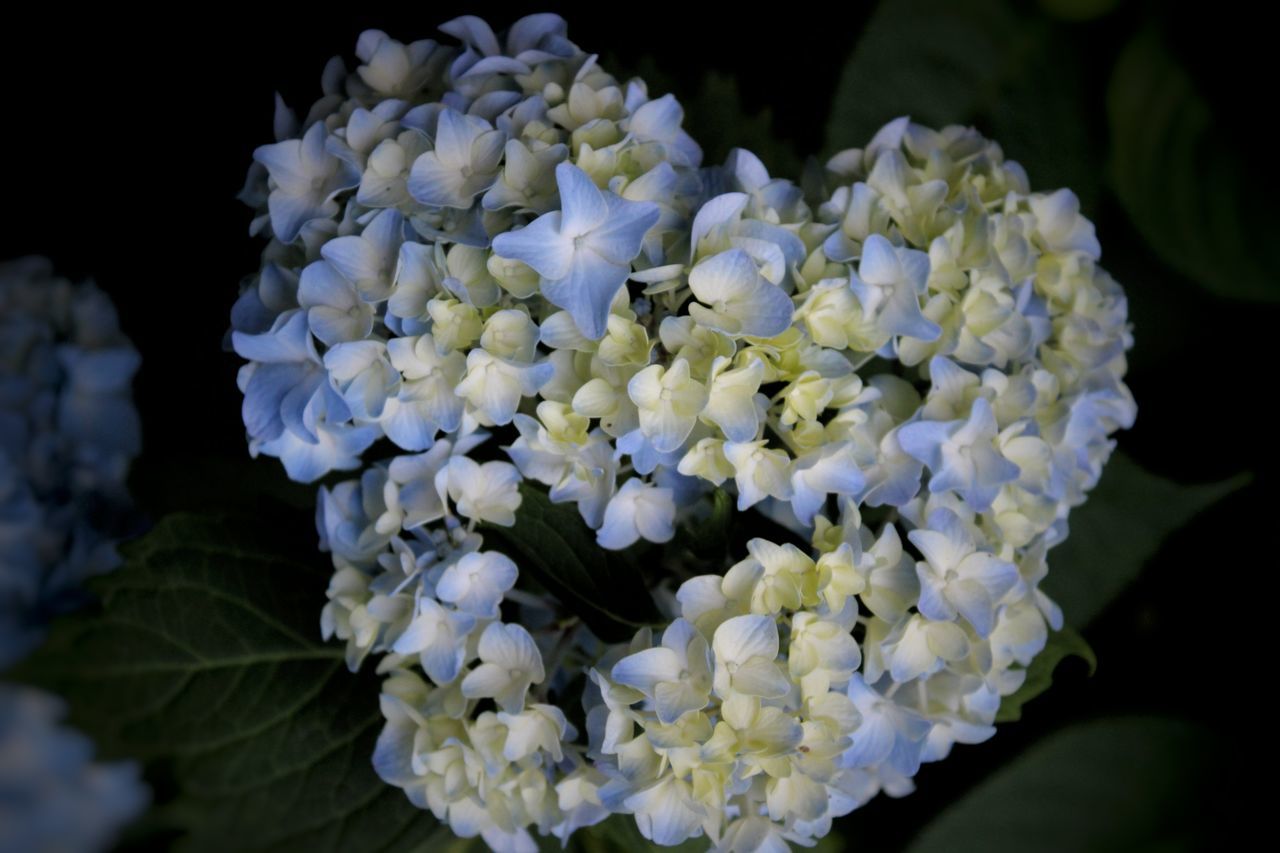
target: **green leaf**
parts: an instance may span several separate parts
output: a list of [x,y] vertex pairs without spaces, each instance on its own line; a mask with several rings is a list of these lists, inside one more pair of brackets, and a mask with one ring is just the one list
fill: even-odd
[[1152,249],[1170,266],[1219,295],[1242,299],[1280,301],[1280,263],[1270,250],[1272,237],[1280,226],[1280,210],[1262,186],[1243,145],[1227,138],[1190,76],[1153,31],[1137,35],[1120,56],[1106,93],[1112,145],[1111,180],[1117,196]]
[[321,642],[319,621],[329,569],[317,550],[309,519],[299,515],[217,518],[183,514],[166,517],[146,536],[126,546],[124,567],[94,583],[102,606],[56,622],[47,643],[14,675],[67,697],[73,724],[95,738],[106,757],[144,759],[159,802],[154,824],[178,835],[183,847],[196,851],[305,849],[368,851],[411,850],[443,831],[431,815],[412,806],[401,791],[380,781],[369,762],[382,720],[378,706],[379,680],[369,667],[357,676],[346,671],[341,645]]
[[569,503],[553,504],[545,492],[524,482],[521,486],[522,501],[513,528],[485,524],[483,531],[486,547],[506,554],[580,618],[600,638],[609,642],[628,641],[638,628],[663,622],[640,569],[626,552],[605,551],[596,543],[595,534],[583,522],[575,506]]
[[688,549],[697,559],[705,561],[724,561],[730,540],[730,535],[735,512],[733,499],[725,490],[717,488],[711,495],[711,509],[709,515],[692,519],[679,529],[675,545]]
[[1097,661],[1095,653],[1083,637],[1069,627],[1050,634],[1045,647],[1032,661],[1022,685],[1017,691],[1003,699],[995,719],[997,723],[1013,722],[1021,719],[1023,705],[1051,688],[1053,674],[1059,663],[1069,657],[1078,657],[1088,663],[1090,676],[1096,671]]
[[1108,462],[1101,479],[1084,504],[1070,512],[1068,539],[1048,552],[1049,573],[1041,586],[1062,607],[1066,619],[1074,625],[1086,626],[1137,577],[1146,561],[1155,554],[1165,537],[1182,526],[1196,514],[1247,483],[1249,475],[1240,475],[1218,483],[1186,486],[1149,474],[1124,454],[1117,451]]
[[903,114],[934,128],[953,123],[972,124],[1001,145],[1007,156],[1023,164],[1035,189],[1070,187],[1081,199],[1087,213],[1091,209],[1100,177],[1094,164],[1100,161],[1089,125],[1081,53],[1061,27],[1041,16],[1019,11],[1010,0],[970,0],[961,4],[944,0],[886,0],[878,5],[842,74],[832,104],[826,138],[828,152],[865,145],[883,124]]
[[940,814],[908,848],[909,853],[996,853],[1007,851],[1047,853],[1075,853],[1079,851],[1186,850],[1217,849],[1198,833],[1222,829],[1198,825],[1206,813],[1206,802],[1226,773],[1213,766],[1223,753],[1218,737],[1196,724],[1165,718],[1112,718],[1069,727],[1037,743]]

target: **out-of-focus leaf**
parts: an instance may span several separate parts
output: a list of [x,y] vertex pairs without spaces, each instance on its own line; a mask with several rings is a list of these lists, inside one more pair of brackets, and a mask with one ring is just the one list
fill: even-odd
[[217,518],[183,514],[167,517],[144,537],[124,548],[125,566],[93,583],[102,605],[56,622],[48,640],[14,675],[67,697],[73,724],[96,739],[106,757],[145,760],[160,799],[153,826],[175,836],[185,850],[246,850],[409,851],[448,835],[428,812],[413,807],[401,791],[380,781],[369,761],[383,720],[378,707],[379,683],[371,668],[356,676],[345,669],[342,646],[321,642],[319,624],[328,569],[315,547],[306,516]]
[[1039,0],[1038,4],[1047,14],[1066,21],[1081,22],[1099,18],[1113,11],[1119,4],[1119,0]]
[[1148,473],[1125,455],[1117,451],[1108,462],[1101,479],[1084,505],[1073,510],[1069,518],[1070,532],[1068,539],[1048,552],[1049,573],[1041,586],[1062,608],[1068,622],[1085,627],[1137,577],[1147,559],[1154,555],[1165,537],[1185,524],[1196,514],[1247,483],[1247,474],[1212,484],[1184,486]]
[[1156,32],[1142,32],[1125,48],[1113,72],[1107,94],[1112,146],[1111,179],[1117,196],[1150,246],[1167,264],[1219,295],[1242,299],[1280,301],[1280,264],[1270,242],[1280,224],[1280,212],[1271,194],[1260,189],[1257,175],[1245,170],[1259,167],[1223,133],[1187,71],[1171,54]]
[[908,853],[1003,853],[1007,851],[1046,853],[1151,850],[1174,851],[1214,849],[1205,833],[1216,831],[1205,804],[1221,783],[1222,773],[1213,769],[1223,750],[1214,734],[1188,722],[1162,718],[1113,718],[1072,726],[1042,740],[979,785],[933,820],[908,848]]
[[1017,691],[1003,699],[996,716],[996,723],[1012,722],[1021,719],[1023,705],[1045,692],[1052,686],[1053,674],[1059,663],[1069,657],[1078,657],[1088,663],[1090,676],[1096,671],[1097,661],[1095,653],[1083,637],[1068,626],[1059,631],[1051,633],[1044,648],[1033,660],[1027,670],[1024,682]]
[[[752,113],[744,103],[737,77],[713,70],[692,79],[674,77],[664,66],[651,57],[646,57],[624,72],[644,80],[652,97],[669,92],[676,94],[685,111],[684,127],[703,148],[705,165],[719,165],[733,148],[745,148],[758,156],[775,177],[798,178],[803,160],[775,127],[772,112],[768,107]],[[622,69],[626,64],[614,57],[603,63],[604,67]]]
[[954,123],[973,125],[1000,144],[1007,155],[1024,165],[1035,189],[1071,188],[1080,198],[1087,214],[1091,210],[1101,176],[1097,172],[1098,157],[1089,125],[1080,54],[1060,25],[1015,7],[1009,0],[972,0],[960,4],[946,0],[886,0],[878,6],[842,74],[833,102],[826,135],[828,153],[865,145],[886,121],[909,114],[915,122],[936,127]]
[[605,551],[596,542],[594,533],[584,524],[574,504],[553,504],[545,492],[526,483],[521,486],[522,501],[513,527],[485,525],[483,529],[486,547],[506,554],[573,612],[602,639],[611,642],[628,640],[639,627],[662,621],[642,573],[626,553]]

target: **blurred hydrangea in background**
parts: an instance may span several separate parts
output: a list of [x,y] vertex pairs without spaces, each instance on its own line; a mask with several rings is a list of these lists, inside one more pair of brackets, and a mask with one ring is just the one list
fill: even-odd
[[[75,283],[54,275],[48,259],[30,257],[0,265],[0,672],[38,645],[51,618],[84,603],[84,581],[119,566],[118,541],[136,530],[137,521],[126,487],[126,475],[141,446],[140,426],[130,390],[140,355],[121,331],[111,299],[91,283]],[[0,850],[94,850],[109,845],[122,825],[140,813],[149,798],[135,764],[94,765],[92,744],[84,735],[56,724],[65,711],[60,700],[39,690],[0,683]]]

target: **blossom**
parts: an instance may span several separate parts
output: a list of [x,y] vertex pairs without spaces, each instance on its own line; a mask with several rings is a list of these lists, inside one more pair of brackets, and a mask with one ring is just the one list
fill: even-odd
[[668,370],[659,365],[650,365],[634,375],[627,384],[628,395],[637,406],[641,430],[659,452],[670,452],[680,447],[691,432],[698,417],[707,405],[709,393],[706,387],[691,376],[688,362],[678,359]]
[[793,304],[786,293],[762,276],[754,260],[742,248],[732,248],[702,261],[689,272],[689,286],[698,301],[689,305],[690,315],[702,326],[731,336],[772,337],[781,333],[791,324]]
[[785,694],[787,687],[786,679],[776,665],[779,643],[776,621],[770,616],[748,614],[728,619],[716,629],[714,636],[715,668],[714,683],[717,694],[724,698],[730,691],[756,696],[775,697]]
[[526,364],[500,358],[483,349],[474,349],[468,354],[466,374],[455,388],[455,392],[483,419],[495,425],[510,424],[522,396],[532,396],[551,378],[552,365],[546,362]]
[[[1059,541],[1136,409],[1123,379],[1129,334],[1123,291],[1100,266],[1096,235],[1070,191],[1033,192],[1023,170],[972,128],[929,129],[897,118],[861,148],[838,153],[801,188],[741,148],[705,167],[676,98],[615,77],[571,41],[557,15],[528,15],[503,32],[470,15],[445,23],[443,40],[401,43],[376,30],[360,36],[354,75],[332,64],[321,99],[300,123],[280,121],[282,146],[252,172],[244,197],[256,210],[255,227],[274,238],[231,313],[250,452],[279,456],[296,480],[355,471],[320,491],[317,526],[334,566],[321,630],[345,642],[350,667],[377,660],[386,724],[374,757],[378,773],[465,838],[481,837],[495,849],[534,850],[534,832],[561,839],[614,813],[630,813],[644,836],[664,845],[704,836],[719,849],[774,849],[811,842],[878,792],[907,793],[920,764],[992,736],[996,711],[1064,616],[1039,587]],[[575,603],[554,598],[497,545],[581,519],[604,550],[637,549],[656,600],[679,610],[668,626],[638,626],[629,642],[604,643]],[[586,725],[581,737],[556,701],[585,672]],[[31,493],[0,495],[19,532],[31,517]],[[91,387],[98,357],[69,360],[67,370]],[[747,531],[746,553],[723,553],[728,530]]]
[[908,538],[925,556],[925,561],[917,563],[917,573],[921,582],[920,613],[931,619],[954,619],[958,613],[970,623],[981,637],[989,634],[994,624],[994,608],[999,599],[1019,581],[1019,575],[1014,565],[988,552],[977,550],[975,539],[968,526],[953,511],[944,508],[933,511],[928,520],[929,527],[910,531]]
[[[84,582],[120,566],[117,544],[137,532],[140,521],[125,484],[130,468],[141,449],[140,423],[130,389],[142,359],[122,331],[111,299],[90,282],[75,283],[55,275],[48,259],[28,257],[0,264],[0,669],[14,665],[40,643],[50,618],[84,604]],[[138,817],[151,798],[135,762],[95,763],[93,743],[81,733],[59,724],[67,709],[59,698],[34,689],[0,682],[0,850],[104,849],[115,843],[122,828]],[[258,426],[273,428],[272,391],[255,389],[255,395],[268,403]]]
[[384,210],[374,216],[360,234],[338,237],[325,243],[320,254],[348,281],[353,284],[361,299],[367,302],[381,301],[390,295],[402,244],[403,218],[396,210]]
[[908,336],[928,340],[936,339],[942,333],[939,327],[925,318],[921,310],[920,299],[925,291],[929,270],[928,254],[915,250],[896,248],[883,236],[873,233],[864,243],[857,276],[851,280],[851,286],[865,312],[877,315],[877,323],[891,334]]
[[611,193],[602,193],[583,170],[569,163],[560,163],[555,171],[562,209],[545,214],[520,231],[497,236],[493,248],[500,256],[525,262],[542,276],[541,290],[550,302],[568,311],[583,334],[594,340],[604,335],[610,303],[630,273],[630,263],[639,252],[644,235],[656,222],[660,212],[653,203],[627,201]]
[[337,194],[359,184],[359,172],[349,163],[328,153],[325,143],[326,131],[322,124],[315,124],[299,139],[290,139],[257,148],[254,153],[254,160],[266,167],[273,185],[268,198],[268,205],[273,229],[282,242],[291,243],[296,239],[302,227],[312,220],[334,217],[340,209],[334,198]]
[[515,524],[515,513],[522,499],[518,489],[520,476],[515,466],[507,462],[495,461],[479,464],[462,454],[450,457],[448,464],[437,476],[437,489],[443,477],[450,498],[454,501],[460,514],[477,521],[485,521],[504,526]]
[[642,538],[652,542],[667,542],[673,537],[675,508],[672,490],[647,483],[638,478],[628,479],[610,500],[605,510],[603,522],[597,534],[597,541],[602,547],[612,550],[622,550]]
[[967,418],[950,421],[920,421],[904,426],[897,436],[904,450],[931,469],[929,490],[936,493],[954,490],[976,510],[984,510],[990,507],[1002,485],[1016,479],[1020,472],[1018,466],[1004,457],[996,447],[997,425],[989,403],[983,398],[978,398],[973,403]]
[[467,652],[464,640],[474,623],[474,614],[447,610],[432,598],[424,597],[418,601],[418,612],[392,647],[398,654],[418,654],[424,671],[437,684],[448,684],[456,679],[465,661]]
[[496,552],[471,552],[447,567],[436,583],[436,594],[440,600],[453,604],[461,611],[479,618],[497,619],[499,614],[499,605],[504,595],[514,584],[518,574],[516,566],[508,557]]
[[661,646],[636,652],[614,664],[610,677],[617,683],[635,688],[654,700],[658,720],[664,724],[672,724],[687,712],[700,710],[708,704],[711,685],[711,658],[707,641],[689,622],[677,618],[664,632]]
[[481,663],[464,677],[461,687],[463,695],[469,698],[493,698],[506,713],[519,713],[523,707],[527,690],[533,684],[541,683],[546,678],[541,656],[528,631],[521,626],[493,622],[486,627],[479,640],[478,652]]
[[438,118],[433,149],[420,155],[414,162],[407,183],[408,192],[417,202],[440,207],[468,208],[476,196],[493,184],[504,153],[506,134],[481,117],[461,113],[446,107]]

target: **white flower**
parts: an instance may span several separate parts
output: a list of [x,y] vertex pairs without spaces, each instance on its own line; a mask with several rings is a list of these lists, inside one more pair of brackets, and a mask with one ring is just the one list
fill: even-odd
[[855,768],[873,768],[883,765],[906,776],[913,776],[920,765],[920,755],[924,739],[932,727],[931,723],[916,712],[889,700],[866,684],[860,675],[855,674],[849,681],[848,693],[861,717],[861,723],[852,731],[850,748],[842,757],[848,766]]
[[707,816],[706,810],[695,797],[689,784],[672,776],[667,776],[660,781],[627,797],[624,801],[625,808],[634,814],[637,826],[644,837],[655,844],[666,846],[676,845],[702,832],[701,827]]
[[458,351],[440,353],[431,334],[392,338],[386,345],[391,364],[403,377],[397,394],[388,400],[380,424],[389,438],[404,450],[422,450],[430,447],[438,432],[455,432],[461,424],[465,401],[454,393],[466,372],[466,358]]
[[[970,127],[931,130],[898,118],[862,148],[836,154],[805,191],[741,149],[706,170],[674,97],[651,98],[643,80],[618,81],[570,40],[559,16],[530,15],[499,36],[480,18],[462,15],[441,28],[462,44],[400,43],[375,30],[361,35],[354,75],[337,60],[326,70],[322,97],[300,122],[284,107],[241,196],[275,235],[231,313],[250,452],[280,456],[290,477],[313,481],[340,467],[360,473],[321,492],[320,541],[335,565],[321,630],[345,642],[349,666],[383,653],[385,727],[374,756],[378,773],[465,838],[480,837],[495,850],[535,851],[534,831],[561,839],[614,813],[631,813],[645,836],[666,845],[705,835],[716,849],[773,850],[813,842],[875,793],[907,794],[920,764],[991,736],[996,712],[1064,617],[1040,588],[1050,547],[1061,540],[1135,408],[1122,380],[1130,338],[1123,292],[1098,264],[1097,238],[1070,191],[1032,193],[1023,170]],[[655,647],[652,627],[610,646],[572,619],[577,608],[545,595],[516,561],[483,548],[491,527],[522,521],[521,476],[554,503],[570,503],[607,550],[649,541],[644,577],[661,603],[681,610]],[[116,423],[82,468],[98,478],[136,443],[136,430],[110,403],[137,361],[114,342],[92,352],[61,352],[10,318],[12,305],[45,298],[81,337],[114,333],[92,306],[66,312],[57,288],[0,300],[0,364],[28,377],[66,371],[66,388],[47,406],[25,385],[0,384],[28,436],[48,435],[53,424],[29,419],[56,410],[59,433],[87,441]],[[0,490],[0,538],[30,564],[41,513],[25,481]],[[587,670],[585,739],[550,703]],[[727,531],[746,531],[747,551],[726,572],[687,576],[704,564],[719,566]],[[489,427],[506,427],[502,447],[476,451]],[[753,534],[782,527],[799,540],[777,543]]]
[[768,448],[765,440],[745,442],[726,442],[723,448],[724,456],[734,469],[738,495],[737,507],[740,512],[768,497],[789,501],[793,494],[793,487],[789,476],[790,460],[785,452]]
[[677,618],[664,632],[661,646],[636,652],[620,660],[611,670],[613,682],[635,688],[654,701],[658,721],[669,726],[686,713],[699,710],[707,705],[711,688],[711,656],[707,641],[689,622]]
[[376,215],[359,235],[339,237],[325,243],[321,251],[322,256],[346,279],[354,285],[361,299],[368,302],[385,300],[391,293],[403,239],[404,220],[401,214],[393,210],[384,210]]
[[517,714],[499,712],[498,719],[509,729],[503,749],[503,757],[509,761],[520,761],[539,751],[546,752],[552,760],[559,762],[564,758],[561,742],[569,728],[565,715],[558,707],[536,703]]
[[398,654],[418,654],[425,673],[437,684],[442,685],[453,682],[461,671],[467,656],[465,639],[475,623],[474,617],[466,613],[447,610],[430,597],[421,596],[416,605],[417,612],[408,626],[395,642],[393,648]]
[[805,524],[811,524],[814,516],[830,495],[850,496],[858,493],[865,487],[865,477],[859,469],[857,456],[852,443],[827,444],[819,450],[798,458],[793,464],[790,480],[792,488],[791,506],[798,519]]
[[666,453],[678,449],[685,441],[707,404],[709,397],[707,387],[691,377],[688,361],[678,360],[667,369],[655,364],[643,369],[630,379],[627,386],[628,395],[639,411],[640,430],[659,452]]
[[306,310],[306,319],[312,333],[320,340],[329,345],[365,339],[372,331],[374,312],[372,306],[360,299],[353,285],[327,261],[318,261],[303,268],[298,293],[298,300],[301,307]]
[[718,426],[729,441],[748,442],[755,439],[759,428],[760,414],[755,396],[765,375],[765,364],[756,358],[743,367],[732,369],[730,359],[720,356],[715,358],[710,369],[708,399],[701,413],[702,418]]
[[776,621],[772,616],[749,614],[730,618],[716,628],[712,643],[715,656],[714,684],[717,695],[725,699],[734,692],[752,696],[773,697],[784,696],[789,689],[789,682],[776,664],[779,648],[779,639]]
[[780,334],[790,326],[793,310],[791,299],[783,290],[763,277],[755,262],[747,252],[739,248],[733,248],[701,261],[689,272],[689,285],[698,302],[689,304],[689,314],[701,325],[733,337],[742,336],[769,338]]
[[444,482],[450,498],[455,502],[459,514],[476,521],[485,521],[508,527],[515,523],[515,513],[522,500],[519,490],[520,476],[518,469],[510,463],[495,461],[480,464],[460,454],[450,458],[447,466],[437,476],[437,483]]
[[1079,214],[1079,198],[1070,189],[1062,189],[1048,195],[1036,195],[1027,200],[1036,221],[1036,231],[1048,250],[1056,252],[1079,251],[1094,259],[1100,258],[1101,252],[1093,224]]
[[508,713],[518,713],[523,709],[525,696],[531,684],[541,683],[546,678],[541,655],[527,630],[519,625],[509,625],[493,622],[486,627],[479,640],[478,652],[481,663],[463,678],[461,689],[466,698],[493,698],[501,709]]
[[651,542],[668,542],[674,535],[675,504],[672,491],[633,477],[625,482],[621,488],[609,501],[604,513],[603,521],[597,533],[597,541],[600,546],[612,550],[620,550],[629,547],[641,538]]
[[547,361],[530,364],[509,361],[493,355],[483,349],[474,349],[468,354],[466,374],[454,391],[490,424],[499,425],[510,423],[522,396],[532,396],[551,378],[553,366]]
[[461,611],[479,618],[498,619],[499,607],[504,595],[514,585],[518,575],[516,565],[505,555],[495,552],[471,552],[447,567],[436,583],[436,595],[440,600],[453,604]]
[[901,683],[936,672],[949,662],[961,659],[969,653],[969,642],[963,630],[955,622],[943,621],[932,621],[919,614],[914,614],[903,623],[884,641],[883,647],[885,658],[890,667],[890,673],[894,681]]

